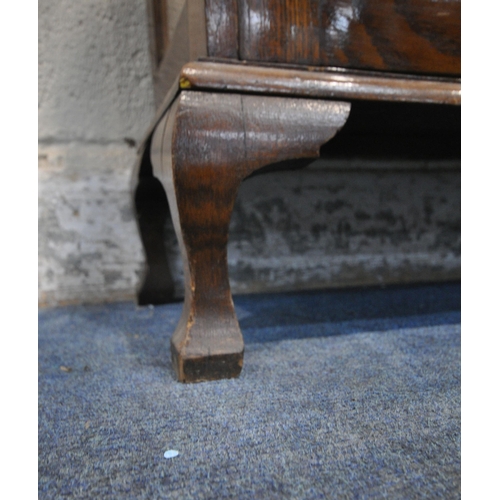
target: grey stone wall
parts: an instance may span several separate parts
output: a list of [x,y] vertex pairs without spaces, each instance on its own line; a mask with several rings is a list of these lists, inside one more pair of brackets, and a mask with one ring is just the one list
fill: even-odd
[[135,221],[129,188],[131,172],[136,152],[125,144],[116,143],[102,144],[87,144],[75,141],[65,144],[41,145],[39,151],[39,299],[41,305],[133,299],[144,259]]
[[40,0],[39,5],[39,301],[41,305],[133,298],[144,260],[133,214],[129,185],[136,154],[134,145],[140,141],[154,114],[154,103],[146,8],[144,0],[89,0],[81,3],[68,0]]

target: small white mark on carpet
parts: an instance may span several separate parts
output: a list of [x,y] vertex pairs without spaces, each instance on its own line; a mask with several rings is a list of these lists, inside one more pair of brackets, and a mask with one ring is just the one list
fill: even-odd
[[179,452],[176,450],[168,450],[164,453],[164,457],[168,459],[173,458],[179,455]]

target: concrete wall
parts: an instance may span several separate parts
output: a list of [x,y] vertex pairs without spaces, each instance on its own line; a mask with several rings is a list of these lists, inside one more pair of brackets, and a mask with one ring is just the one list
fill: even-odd
[[[271,173],[251,178],[243,183],[238,194],[230,226],[228,257],[231,286],[234,293],[242,293],[366,285],[378,285],[460,279],[461,253],[460,210],[460,172],[458,168],[425,169],[402,163],[398,168],[382,168],[384,164],[367,168],[346,168],[344,163],[320,160],[304,170]],[[172,225],[168,222],[165,241],[168,251],[168,260],[173,271],[176,295],[183,296],[182,262]]]
[[133,215],[129,190],[130,178],[136,154],[134,145],[140,141],[154,113],[154,103],[145,0],[89,0],[82,2],[67,0],[40,0],[39,5],[39,299],[41,304],[132,298],[143,264],[143,256]]
[[[145,0],[89,0],[81,3],[68,0],[40,0],[39,5],[39,301],[41,305],[133,299],[146,265],[135,219],[129,187],[138,144],[155,113]],[[242,292],[423,280],[458,278],[460,271],[460,170],[409,169],[405,166],[346,170],[332,163],[319,163],[305,171],[268,174],[245,181],[240,192],[231,224],[229,260],[233,291]],[[166,252],[172,268],[178,297],[182,294],[182,268],[170,221],[166,226]]]

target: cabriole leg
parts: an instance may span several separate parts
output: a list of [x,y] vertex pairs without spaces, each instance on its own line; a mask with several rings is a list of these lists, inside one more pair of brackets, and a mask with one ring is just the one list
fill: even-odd
[[290,159],[319,157],[319,147],[332,137],[346,121],[351,106],[346,103],[275,97],[267,97],[186,91],[181,93],[157,128],[152,142],[151,155],[155,174],[165,187],[176,232],[183,256],[185,277],[185,298],[182,316],[171,340],[172,359],[179,381],[191,382],[235,377],[239,375],[243,364],[244,343],[234,309],[229,284],[227,260],[228,229],[239,183],[254,171],[269,164]]

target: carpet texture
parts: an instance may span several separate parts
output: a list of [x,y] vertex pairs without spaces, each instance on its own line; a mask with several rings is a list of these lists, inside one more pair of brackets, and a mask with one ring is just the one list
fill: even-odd
[[[181,304],[139,308],[130,303],[45,309],[39,312],[39,498],[132,499],[277,499],[460,498],[460,285],[446,284],[352,290],[241,296],[234,299],[246,345],[244,365],[240,379],[185,385],[175,381],[171,366],[168,340],[181,313]],[[163,456],[166,450],[178,450],[178,456],[168,459]]]

